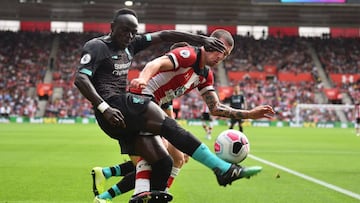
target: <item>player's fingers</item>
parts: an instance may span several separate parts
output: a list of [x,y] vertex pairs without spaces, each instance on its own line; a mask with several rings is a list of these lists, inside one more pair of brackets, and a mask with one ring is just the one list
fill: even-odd
[[115,118],[114,117],[112,124],[114,126],[119,126],[123,128],[127,127],[126,126],[126,125],[123,119]]
[[225,49],[220,47],[222,46],[220,45],[218,46],[214,45],[214,46],[210,48],[210,46],[207,51],[214,52],[215,51],[223,53],[225,52]]
[[130,87],[136,87],[136,85],[134,81],[131,81],[130,83]]
[[226,48],[223,42],[218,39],[216,39],[214,40],[215,44],[214,42],[215,46],[215,48],[216,50],[221,52],[225,52]]
[[275,115],[273,114],[264,114],[264,117],[270,119]]
[[272,116],[265,114],[264,117],[270,119],[272,118]]
[[124,128],[126,127],[126,124],[125,123],[123,114],[119,111],[118,113],[120,126]]
[[136,81],[135,81],[131,83],[132,87],[138,88],[139,87],[139,83]]
[[275,113],[272,107],[268,105],[266,105],[262,108],[264,108],[264,110],[270,113]]
[[124,120],[120,120],[120,125],[122,128],[126,128],[126,124],[125,124]]

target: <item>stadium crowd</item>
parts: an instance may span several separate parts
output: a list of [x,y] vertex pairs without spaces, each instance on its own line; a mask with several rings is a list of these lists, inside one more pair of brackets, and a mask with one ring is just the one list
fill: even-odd
[[[312,38],[290,37],[277,38],[273,37],[257,40],[251,37],[235,36],[235,47],[233,52],[224,62],[223,66],[226,71],[256,72],[263,72],[266,65],[276,66],[279,72],[306,73],[312,73],[315,82],[300,82],[300,83],[280,81],[275,77],[267,80],[262,80],[248,77],[235,81],[229,81],[229,86],[239,84],[244,93],[250,108],[263,104],[272,105],[277,113],[274,120],[293,121],[295,116],[295,106],[299,103],[313,104],[317,102],[314,94],[322,92],[322,85],[318,78],[315,64],[307,50],[309,45],[314,48],[326,73],[344,73],[355,74],[359,72],[360,66],[360,40],[351,38]],[[13,115],[29,117],[34,117],[38,109],[39,98],[36,94],[36,85],[43,82],[47,71],[51,72],[53,88],[60,88],[62,93],[60,98],[49,97],[44,115],[46,117],[93,117],[93,112],[88,108],[91,104],[85,99],[73,85],[74,73],[79,60],[81,47],[84,42],[101,33],[65,33],[31,32],[6,32],[2,31],[0,37],[5,40],[0,40],[0,102],[0,115]],[[188,119],[201,117],[202,101],[198,93],[194,91],[190,94],[182,97],[179,118]],[[334,121],[338,119],[334,111],[324,109],[300,111],[302,120],[311,121]],[[167,51],[169,46],[165,44],[160,47],[151,48],[137,56],[132,65],[133,69],[141,70],[145,63]],[[341,91],[349,94],[353,101],[358,101],[360,97],[360,81],[353,81],[340,85]],[[353,115],[350,111],[345,113],[349,121],[353,120]],[[58,42],[58,47],[54,50],[54,42]]]

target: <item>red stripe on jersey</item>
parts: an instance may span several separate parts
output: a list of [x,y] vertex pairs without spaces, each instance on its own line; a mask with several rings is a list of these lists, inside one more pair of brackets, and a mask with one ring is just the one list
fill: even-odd
[[210,69],[206,79],[203,75],[198,75],[194,72],[194,68],[190,66],[193,65],[199,60],[201,60],[197,58],[197,53],[193,47],[181,47],[171,51],[167,54],[173,61],[175,66],[173,70],[163,71],[159,72],[150,79],[145,89],[140,92],[143,94],[153,95],[158,103],[163,103],[168,102],[175,98],[185,94],[197,87],[200,90],[214,90],[213,86],[214,80],[212,71]]

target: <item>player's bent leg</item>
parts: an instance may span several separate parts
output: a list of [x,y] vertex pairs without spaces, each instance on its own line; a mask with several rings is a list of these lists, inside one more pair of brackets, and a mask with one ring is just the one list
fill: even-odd
[[173,164],[172,158],[170,156],[167,150],[163,145],[162,140],[160,136],[149,136],[143,135],[145,136],[138,136],[136,140],[135,149],[138,154],[151,165],[152,170],[150,182],[151,182],[151,190],[165,191],[167,185],[167,181],[170,175]]
[[134,195],[150,191],[150,186],[151,170],[151,165],[146,161],[141,158],[138,162],[136,166],[136,173],[135,180]]
[[130,199],[129,203],[166,203],[172,201],[173,198],[172,195],[166,192],[160,191],[153,191],[149,192],[145,192],[138,194],[134,196]]
[[173,159],[173,163],[174,167],[179,168],[180,168],[185,164],[185,160],[184,153],[179,150],[170,143],[168,143],[168,147],[167,149],[169,153]]
[[[135,167],[132,161],[127,161],[127,162],[117,165],[109,167],[94,167],[91,172],[93,185],[93,192],[95,196],[96,196],[104,192],[105,183],[107,179],[113,176],[126,176],[127,174],[135,171]],[[130,156],[130,159],[135,161],[139,159],[139,157],[137,156]]]
[[96,196],[94,202],[95,200],[100,201],[106,201],[104,200],[110,201],[117,196],[121,195],[133,189],[134,189],[135,185],[134,181],[135,179],[135,171],[134,171],[130,173],[129,173],[122,179],[118,183],[114,185],[106,191]]
[[248,169],[250,170],[245,170],[241,167],[227,162],[221,159],[211,152],[209,148],[204,144],[199,141],[196,137],[178,125],[176,121],[160,114],[156,108],[161,109],[155,104],[149,103],[149,107],[145,113],[145,117],[149,122],[146,123],[146,127],[148,131],[155,134],[159,134],[168,140],[172,144],[177,148],[183,152],[189,155],[193,158],[209,168],[215,171],[218,178],[219,184],[224,186],[231,183],[235,180],[246,177],[250,177],[261,171],[262,167],[252,167]]
[[168,191],[173,183],[174,180],[178,174],[179,174],[182,167],[186,162],[185,158],[185,154],[172,145],[173,144],[168,143],[168,151],[171,156],[173,159],[173,165],[170,176],[167,183],[167,187],[166,190]]
[[255,175],[260,172],[261,172],[262,168],[263,167],[258,166],[248,167],[242,167],[238,165],[234,164],[232,164],[230,168],[226,173],[223,174],[222,175],[220,170],[216,168],[214,171],[217,178],[218,184],[225,187],[228,183],[230,186],[232,182],[239,179],[244,178],[249,178]]

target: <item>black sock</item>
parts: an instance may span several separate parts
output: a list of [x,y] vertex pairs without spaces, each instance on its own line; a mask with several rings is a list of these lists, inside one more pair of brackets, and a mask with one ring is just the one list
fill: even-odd
[[173,161],[169,154],[168,156],[167,156],[162,159],[161,159],[153,164],[151,164],[152,170],[150,182],[150,189],[151,191],[155,190],[160,191],[165,191],[165,190],[167,186],[167,182],[170,176],[171,171],[173,163]]
[[[120,190],[122,194],[127,192],[135,188],[135,170],[127,174],[116,184],[119,189]],[[108,192],[112,195],[110,196],[114,197],[115,195],[115,193],[112,194],[110,191],[111,190],[110,188]]]
[[[124,163],[117,165],[120,167],[121,175],[122,176],[124,176],[131,172],[135,171],[135,167],[132,161],[128,161]],[[111,168],[112,172],[114,171]]]

